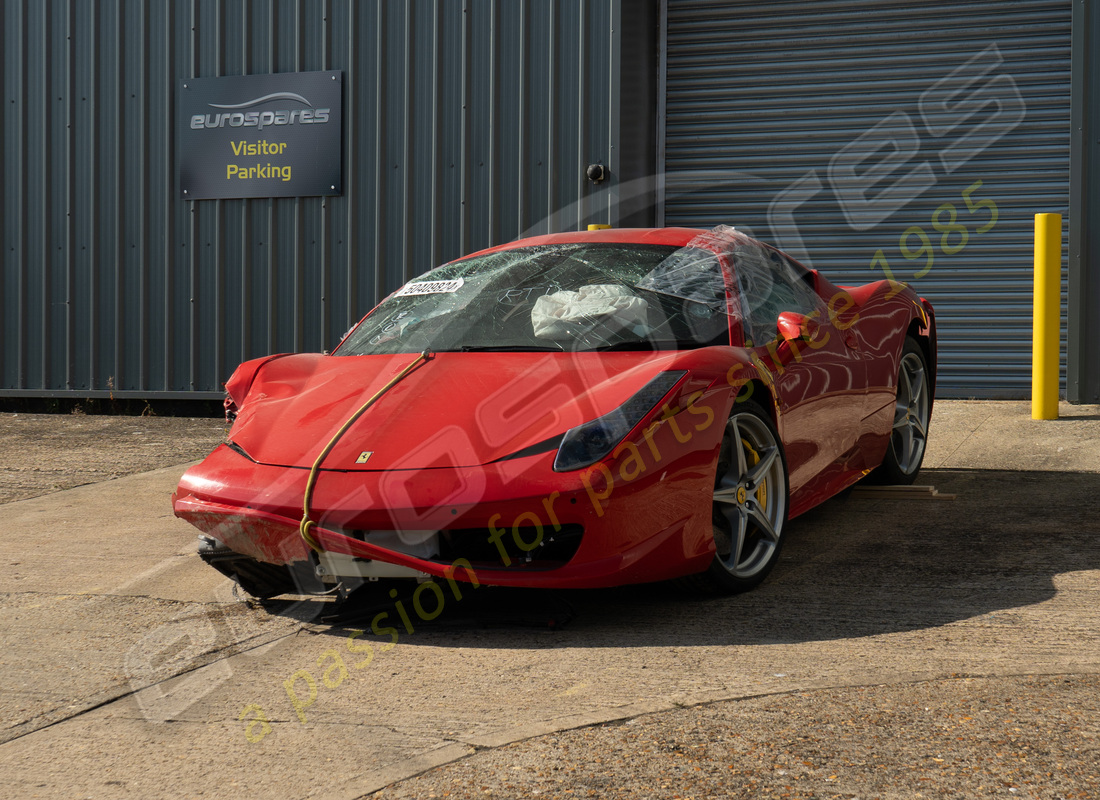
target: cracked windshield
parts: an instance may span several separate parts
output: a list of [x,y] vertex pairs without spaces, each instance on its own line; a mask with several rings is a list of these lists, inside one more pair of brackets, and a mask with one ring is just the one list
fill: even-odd
[[440,267],[405,285],[381,304],[339,347],[334,355],[390,354],[423,351],[581,351],[651,349],[686,349],[729,343],[726,294],[721,267],[714,253],[691,247],[610,243],[568,243],[505,250],[464,259]]

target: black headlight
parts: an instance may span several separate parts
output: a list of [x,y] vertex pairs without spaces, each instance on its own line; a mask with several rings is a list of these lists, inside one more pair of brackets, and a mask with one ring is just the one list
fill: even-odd
[[662,372],[650,381],[622,405],[610,413],[569,430],[565,435],[559,448],[553,469],[558,472],[572,471],[589,466],[609,454],[629,433],[669,392],[687,374],[683,370]]

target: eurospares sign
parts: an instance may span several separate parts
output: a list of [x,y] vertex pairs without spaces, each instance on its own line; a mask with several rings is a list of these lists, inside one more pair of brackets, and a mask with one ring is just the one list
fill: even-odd
[[180,195],[183,199],[242,198],[337,195],[342,193],[342,72],[318,72],[184,79],[180,81],[178,135],[180,151],[179,183]]

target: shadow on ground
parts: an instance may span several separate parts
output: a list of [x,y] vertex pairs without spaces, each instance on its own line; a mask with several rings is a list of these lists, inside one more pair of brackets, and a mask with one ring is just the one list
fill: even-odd
[[[843,639],[930,628],[998,611],[1021,608],[1052,599],[1055,575],[1100,568],[1100,519],[1091,506],[1100,493],[1100,473],[1032,473],[980,470],[925,470],[917,481],[957,495],[955,500],[835,499],[789,523],[781,561],[762,587],[740,596],[712,598],[687,595],[667,584],[584,591],[546,591],[464,586],[460,601],[446,587],[443,613],[427,623],[414,614],[408,587],[394,600],[382,590],[365,590],[349,597],[324,632],[345,637],[350,629],[366,628],[384,611],[378,627],[395,626],[403,643],[439,646],[508,648],[546,647],[548,632],[557,647],[609,647],[779,644]],[[295,604],[271,603],[268,611],[321,619],[337,610],[331,602],[313,601]],[[396,603],[400,602],[414,630],[409,636]]]

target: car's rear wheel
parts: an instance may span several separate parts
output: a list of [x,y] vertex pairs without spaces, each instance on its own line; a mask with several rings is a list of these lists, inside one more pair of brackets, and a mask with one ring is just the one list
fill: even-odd
[[712,506],[712,520],[716,553],[709,569],[691,580],[692,586],[726,593],[742,592],[759,585],[772,569],[779,557],[788,510],[788,480],[785,456],[775,428],[766,412],[753,401],[738,402],[727,424],[717,463]]
[[930,383],[926,359],[920,345],[911,338],[907,338],[900,361],[895,410],[889,445],[882,464],[872,475],[876,483],[909,485],[913,483],[919,471],[925,454],[931,407]]

